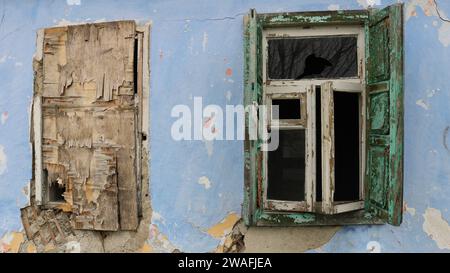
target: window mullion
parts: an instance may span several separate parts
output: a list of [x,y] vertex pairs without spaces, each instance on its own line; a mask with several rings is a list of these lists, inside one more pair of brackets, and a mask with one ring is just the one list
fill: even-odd
[[316,161],[315,154],[316,146],[315,125],[316,113],[315,86],[311,85],[307,88],[306,101],[307,111],[306,118],[306,128],[307,132],[306,143],[306,168],[305,191],[305,198],[308,211],[313,211],[314,209],[315,198],[316,194],[315,190],[316,176]]
[[322,112],[321,119],[322,129],[321,127],[322,135],[322,206],[322,213],[331,214],[333,210],[333,200],[335,179],[334,174],[334,110],[333,95],[332,82],[327,82],[321,85],[321,96]]

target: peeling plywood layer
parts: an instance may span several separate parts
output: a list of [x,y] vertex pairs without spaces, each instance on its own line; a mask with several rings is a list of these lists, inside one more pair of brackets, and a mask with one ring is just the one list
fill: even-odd
[[[81,97],[93,97],[101,101],[111,101],[119,95],[133,95],[133,78],[135,23],[131,21],[80,25],[46,29],[44,39],[44,96],[57,97],[61,95]],[[86,89],[95,89],[95,92],[82,92]],[[90,104],[93,100],[88,100],[86,104]],[[75,86],[70,90],[66,90],[73,85]]]
[[[135,84],[135,43],[136,29],[134,21],[122,21],[109,23],[91,24],[44,29],[42,64],[35,66],[36,74],[41,75],[42,83],[35,90],[35,97],[41,98],[42,126],[42,179],[43,199],[45,203],[57,206],[65,211],[72,212],[71,221],[75,229],[110,230],[136,230],[138,223],[138,195],[136,159],[136,132],[137,119],[140,108],[136,105]],[[63,200],[52,200],[49,187],[58,187],[63,189]]]
[[29,240],[33,241],[35,245],[44,247],[50,244],[62,244],[66,242],[67,238],[73,235],[69,219],[65,213],[61,212],[56,212],[52,210],[41,210],[31,206],[21,209],[21,216],[26,236]]

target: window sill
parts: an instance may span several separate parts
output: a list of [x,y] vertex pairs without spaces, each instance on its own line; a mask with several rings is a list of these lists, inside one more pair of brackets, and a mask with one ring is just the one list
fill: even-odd
[[309,213],[291,213],[275,212],[259,211],[256,215],[254,223],[252,226],[305,226],[346,225],[371,225],[375,224],[377,225],[386,223],[385,221],[368,213],[364,210],[359,210],[350,212],[333,215],[329,215]]

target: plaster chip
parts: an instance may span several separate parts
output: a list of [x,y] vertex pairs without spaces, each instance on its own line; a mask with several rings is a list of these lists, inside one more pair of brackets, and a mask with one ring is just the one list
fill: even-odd
[[440,210],[433,208],[427,208],[423,215],[424,219],[423,228],[424,231],[430,238],[434,240],[440,249],[450,249],[450,227],[448,223],[442,216]]
[[199,184],[204,186],[206,188],[204,189],[209,189],[211,186],[211,182],[208,177],[204,176],[203,176],[199,178],[198,183]]

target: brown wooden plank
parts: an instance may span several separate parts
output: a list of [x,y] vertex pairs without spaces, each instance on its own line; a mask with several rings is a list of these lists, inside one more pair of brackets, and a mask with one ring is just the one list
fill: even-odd
[[119,201],[120,225],[121,230],[136,230],[138,223],[137,190],[136,171],[136,156],[135,145],[136,141],[134,127],[135,129],[135,115],[134,111],[123,111],[117,117],[118,126],[117,131],[118,143],[121,143],[121,148],[117,151],[118,163],[117,161],[118,175]]

